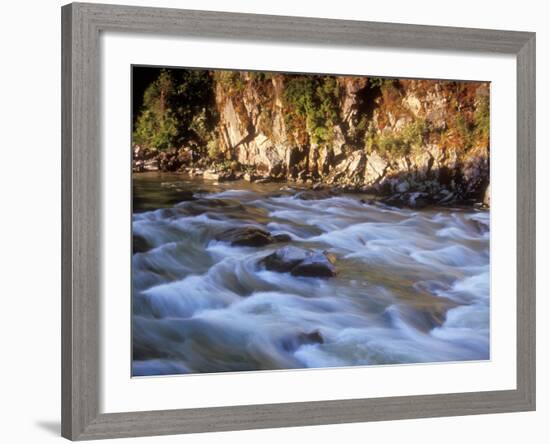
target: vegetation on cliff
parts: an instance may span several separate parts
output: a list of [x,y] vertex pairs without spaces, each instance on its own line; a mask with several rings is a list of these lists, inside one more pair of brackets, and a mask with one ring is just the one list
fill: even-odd
[[339,102],[341,94],[337,79],[333,76],[325,76],[311,75],[309,76],[289,76],[285,83],[284,96],[284,115],[289,135],[289,141],[303,145],[309,141],[314,144],[330,143],[335,138],[334,128],[339,122]]
[[214,85],[212,73],[204,70],[173,70],[161,69],[157,79],[147,87],[143,95],[142,107],[134,122],[133,143],[139,145],[159,151],[165,151],[171,148],[182,146],[191,142],[199,146],[205,146],[215,135],[215,130],[217,119],[213,90]]

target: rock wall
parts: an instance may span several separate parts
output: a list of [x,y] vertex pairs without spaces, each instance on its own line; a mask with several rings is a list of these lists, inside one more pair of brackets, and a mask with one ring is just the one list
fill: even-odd
[[219,144],[225,158],[254,169],[257,174],[275,179],[285,179],[308,183],[318,182],[385,193],[425,192],[446,199],[473,199],[481,201],[489,184],[489,155],[488,114],[489,84],[480,82],[439,82],[420,80],[387,80],[362,77],[336,77],[336,116],[327,121],[321,129],[331,135],[320,142],[314,135],[320,129],[305,119],[300,131],[288,117],[293,111],[288,105],[285,90],[289,77],[275,74],[259,80],[248,73],[238,73],[238,88],[233,89],[219,80],[216,85],[216,105],[219,113],[218,134]]

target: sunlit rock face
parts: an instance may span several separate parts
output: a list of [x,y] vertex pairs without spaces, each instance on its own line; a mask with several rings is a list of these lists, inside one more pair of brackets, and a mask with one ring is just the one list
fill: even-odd
[[472,82],[466,83],[413,80],[371,80],[366,77],[336,77],[334,98],[336,114],[330,121],[312,121],[288,117],[297,113],[288,103],[287,93],[291,80],[283,74],[273,74],[260,81],[244,71],[240,76],[239,91],[235,91],[220,82],[216,85],[216,104],[219,114],[218,131],[221,145],[228,158],[236,159],[242,165],[254,167],[258,174],[276,179],[288,179],[306,182],[321,182],[388,193],[407,191],[437,192],[448,191],[459,199],[475,199],[482,201],[489,183],[489,142],[487,129],[481,127],[483,118],[488,118],[488,83]]

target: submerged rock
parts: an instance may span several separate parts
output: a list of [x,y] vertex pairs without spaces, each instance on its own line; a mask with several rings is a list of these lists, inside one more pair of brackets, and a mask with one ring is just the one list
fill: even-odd
[[272,235],[269,232],[257,227],[252,227],[242,227],[234,228],[224,231],[216,236],[216,240],[228,242],[235,246],[244,246],[259,247],[274,243],[279,243],[290,242],[292,239],[288,234],[282,234]]
[[328,199],[337,195],[336,191],[330,190],[323,191],[319,190],[313,190],[311,191],[303,191],[299,192],[294,196],[298,199],[303,200],[319,200]]
[[314,251],[291,246],[286,246],[263,258],[260,262],[267,270],[279,272],[290,272],[293,276],[316,277],[333,277],[336,273],[336,269],[333,263],[334,259],[323,252]]
[[262,259],[261,263],[267,270],[281,272],[289,272],[296,266],[306,259],[306,258],[310,251],[292,246],[288,246],[279,249]]
[[259,184],[263,184],[272,182],[272,179],[269,177],[261,177],[259,178],[254,180],[253,182]]
[[487,222],[473,219],[470,222],[478,233],[482,235],[486,234],[490,231],[490,227],[488,223]]
[[208,170],[203,172],[203,178],[207,180],[220,181],[227,181],[234,180],[235,178],[234,174],[230,171],[219,171],[217,172],[212,170]]
[[132,248],[133,254],[146,252],[152,248],[152,246],[147,242],[145,238],[139,235],[135,234],[133,234],[132,239]]
[[273,238],[274,242],[290,242],[292,239],[289,235],[285,234],[280,234],[276,235],[273,235]]
[[256,227],[240,227],[227,230],[219,234],[216,238],[217,240],[229,242],[235,246],[247,246],[256,247],[268,245],[274,241],[273,237],[268,232]]
[[421,209],[433,203],[433,199],[431,197],[428,193],[420,192],[407,192],[405,193],[398,193],[390,196],[381,200],[384,204],[395,207],[400,208],[406,207],[413,209]]
[[317,330],[310,332],[301,332],[296,336],[286,337],[282,339],[281,344],[284,350],[291,352],[297,350],[300,346],[304,345],[319,344],[323,344],[324,340],[321,333]]
[[316,330],[309,333],[303,333],[299,335],[299,341],[303,344],[313,344],[317,343],[320,344],[324,343],[324,340],[322,336],[318,330]]
[[183,202],[177,206],[179,211],[184,214],[195,216],[201,214],[208,213],[213,216],[216,213],[224,212],[228,214],[233,211],[238,212],[245,212],[246,208],[242,204],[235,200],[228,199],[206,198],[199,198],[195,197],[189,201]]
[[178,195],[177,197],[179,202],[196,200],[197,198],[195,197],[193,192],[188,190],[178,190]]
[[336,270],[333,264],[325,254],[321,252],[314,252],[309,255],[300,263],[291,270],[291,274],[295,276],[314,277],[332,277],[336,275]]

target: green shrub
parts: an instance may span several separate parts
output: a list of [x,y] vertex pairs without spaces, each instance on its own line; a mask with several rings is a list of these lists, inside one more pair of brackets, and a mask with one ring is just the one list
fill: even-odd
[[406,144],[401,136],[390,133],[384,133],[379,136],[377,143],[378,149],[380,154],[386,157],[401,157],[410,154],[410,146]]
[[214,160],[218,160],[221,156],[221,151],[218,143],[216,139],[212,139],[208,141],[207,146],[207,152],[210,159]]
[[421,148],[423,145],[425,137],[427,133],[427,126],[425,120],[420,118],[417,118],[412,122],[406,125],[401,132],[404,142],[412,148]]
[[414,150],[420,150],[423,146],[428,132],[426,122],[422,119],[418,118],[404,126],[400,131],[396,132],[387,130],[377,135],[373,126],[369,126],[366,136],[366,141],[367,151],[370,152],[377,150],[379,153],[387,158],[393,158],[407,156],[414,152]]
[[178,123],[169,110],[162,113],[158,113],[153,110],[145,110],[141,115],[138,121],[134,135],[134,143],[161,151],[167,150],[174,145],[174,141],[177,137],[178,133]]
[[369,86],[372,88],[379,88],[381,89],[385,87],[392,87],[395,81],[394,79],[390,79],[378,77],[370,77],[368,78]]
[[246,84],[243,76],[241,72],[237,71],[215,71],[215,79],[223,89],[226,95],[231,96],[238,94],[243,92]]
[[262,82],[267,81],[272,79],[274,74],[269,72],[251,71],[249,71],[248,74],[250,80],[254,82]]
[[161,69],[157,78],[144,92],[142,107],[135,121],[133,137],[133,143],[141,145],[148,148],[162,151],[172,147],[180,146],[189,140],[199,138],[204,144],[211,137],[216,123],[212,77],[209,71],[195,70],[177,70]]
[[308,135],[313,143],[321,144],[330,142],[334,137],[333,127],[339,122],[339,107],[340,89],[336,78],[332,76],[294,76],[285,82],[284,94],[285,116],[286,122],[291,131],[300,130]]
[[476,129],[477,135],[487,143],[488,143],[490,132],[490,116],[489,95],[477,97],[476,106],[474,114],[474,118]]
[[464,115],[461,113],[456,115],[455,124],[458,133],[462,141],[462,148],[466,150],[470,148],[473,144],[475,136],[475,125],[472,123],[467,121]]

